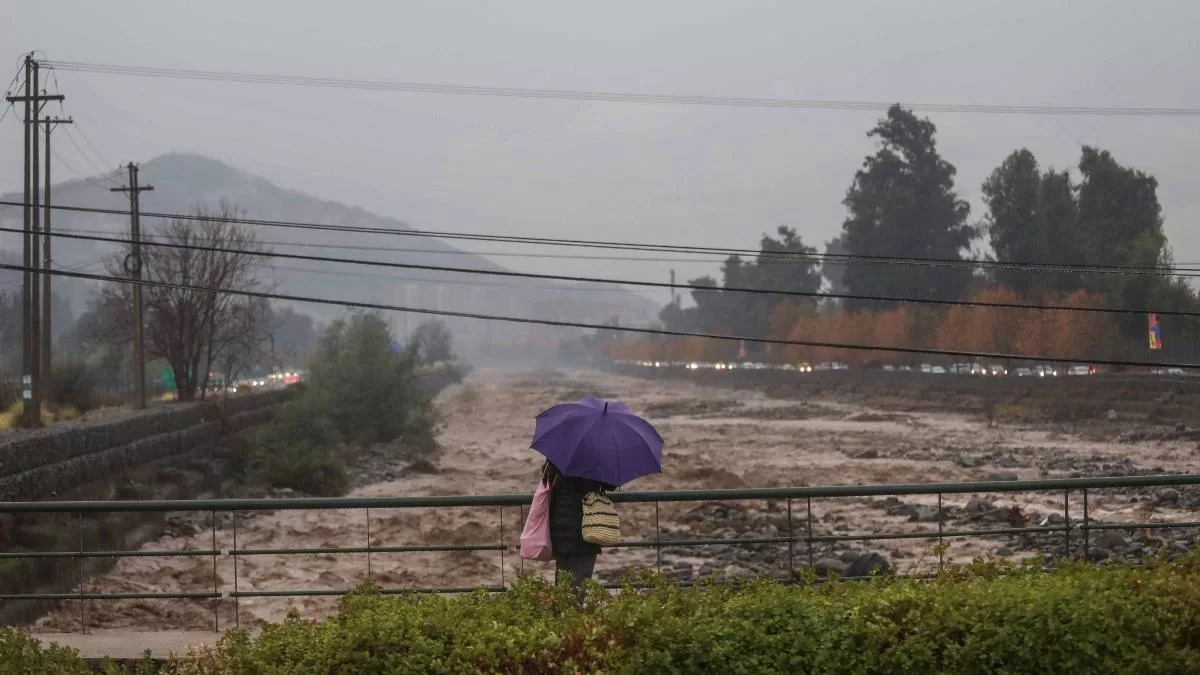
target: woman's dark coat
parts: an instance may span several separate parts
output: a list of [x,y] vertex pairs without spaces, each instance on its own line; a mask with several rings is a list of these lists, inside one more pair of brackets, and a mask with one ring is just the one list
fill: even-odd
[[563,476],[559,476],[552,486],[551,493],[549,523],[552,549],[556,556],[598,555],[601,550],[599,546],[582,540],[582,528],[583,500],[587,492],[600,491],[611,491],[613,487],[593,480]]

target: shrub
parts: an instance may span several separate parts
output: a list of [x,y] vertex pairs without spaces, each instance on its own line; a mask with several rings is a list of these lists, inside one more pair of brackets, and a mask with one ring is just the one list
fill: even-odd
[[7,673],[52,673],[66,675],[78,674],[87,675],[92,672],[75,650],[51,645],[44,647],[36,640],[21,631],[9,628],[0,628],[0,669]]
[[371,672],[380,673],[505,672],[514,673],[993,673],[1200,673],[1200,559],[1195,554],[1174,562],[1152,561],[1145,567],[1068,565],[1051,573],[990,563],[946,573],[934,581],[896,578],[802,586],[753,581],[679,588],[649,574],[631,577],[622,592],[612,596],[593,586],[583,597],[535,578],[520,579],[507,594],[488,595],[482,591],[462,596],[384,596],[367,586],[342,600],[338,616],[323,622],[307,621],[294,612],[282,623],[266,625],[254,639],[242,631],[229,631],[216,647],[170,665],[169,673]]
[[58,408],[56,415],[57,421],[70,421],[78,419],[81,415],[79,410],[69,405]]
[[[24,413],[24,402],[19,400],[0,413],[0,429],[15,429],[19,427]],[[51,411],[43,407],[41,410],[41,422],[44,426],[54,424],[55,418]]]
[[6,377],[0,371],[0,410],[5,410],[12,405],[19,401],[21,394],[17,378]]
[[319,448],[306,444],[283,447],[275,446],[268,452],[259,453],[254,473],[260,481],[272,487],[293,489],[311,495],[329,497],[344,494],[350,487],[345,463],[338,458],[334,450]]
[[23,404],[19,401],[9,405],[0,412],[0,430],[7,429],[14,429],[18,427],[23,413]]
[[58,406],[69,406],[83,412],[93,409],[95,405],[94,397],[96,386],[96,379],[86,365],[80,361],[69,361],[56,365],[52,370],[47,392],[49,401]]
[[288,487],[307,493],[328,496],[340,494],[350,487],[346,466],[358,449],[375,443],[389,443],[402,460],[434,459],[439,449],[435,437],[437,418],[429,396],[419,388],[412,354],[396,352],[385,321],[374,315],[362,314],[332,323],[322,338],[306,384],[297,388],[297,396],[283,407],[277,423],[256,437],[252,462],[258,481],[277,487]]

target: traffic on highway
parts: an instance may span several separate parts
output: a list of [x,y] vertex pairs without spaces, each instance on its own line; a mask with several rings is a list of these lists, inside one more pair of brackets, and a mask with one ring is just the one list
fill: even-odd
[[[910,372],[934,375],[948,375],[994,377],[1032,377],[1039,378],[1069,376],[1089,376],[1103,373],[1097,367],[1085,364],[1057,365],[1036,364],[1012,367],[995,363],[960,362],[947,365],[926,363],[895,365],[888,364],[855,368],[859,370],[876,370],[888,372]],[[778,364],[757,361],[716,362],[645,361],[616,361],[615,365],[626,367],[722,371],[743,370],[757,371],[770,370],[802,373],[848,371],[852,367],[844,362],[824,362],[813,364],[807,362]],[[1200,369],[1166,368],[1125,370],[1123,374],[1137,374],[1167,376],[1192,376],[1200,374]]]

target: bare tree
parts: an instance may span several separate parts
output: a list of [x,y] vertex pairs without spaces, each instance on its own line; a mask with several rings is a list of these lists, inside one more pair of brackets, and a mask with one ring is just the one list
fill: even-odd
[[[214,210],[199,205],[191,211],[199,220],[174,219],[152,234],[142,248],[142,278],[151,284],[143,288],[143,321],[146,350],[151,358],[164,358],[173,370],[178,400],[188,401],[204,395],[211,371],[218,369],[227,374],[242,370],[259,357],[270,336],[269,310],[264,300],[220,291],[269,291],[268,283],[261,278],[261,258],[256,254],[264,250],[252,232],[235,221],[243,214],[223,200]],[[127,343],[132,340],[132,285],[112,282],[99,292],[98,304],[105,319],[105,331],[111,340]],[[126,252],[106,262],[111,275],[124,277],[132,257]],[[154,241],[173,246],[153,246]]]

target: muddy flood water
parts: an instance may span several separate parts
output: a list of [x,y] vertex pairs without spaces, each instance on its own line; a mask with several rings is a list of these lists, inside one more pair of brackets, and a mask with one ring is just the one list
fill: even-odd
[[[554,403],[591,395],[620,399],[653,422],[665,438],[664,474],[635,481],[627,491],[993,480],[1196,471],[1200,445],[1190,435],[1120,442],[1118,429],[1082,428],[1077,435],[1051,427],[998,426],[958,413],[901,413],[833,400],[774,400],[760,393],[627,378],[598,373],[481,371],[440,395],[442,456],[436,473],[405,473],[400,465],[353,490],[354,497],[529,493],[535,487],[541,458],[528,448],[535,414]],[[552,574],[551,565],[523,563],[516,554],[523,510],[476,507],[448,509],[281,511],[238,516],[237,549],[405,546],[422,544],[504,546],[505,550],[414,553],[237,556],[236,589],[241,592],[351,588],[369,577],[385,588],[499,586],[525,572]],[[645,564],[685,580],[720,573],[787,575],[789,569],[847,564],[867,553],[879,553],[895,571],[906,573],[937,567],[932,538],[804,543],[811,519],[813,535],[938,531],[937,496],[828,499],[786,502],[666,503],[655,505],[620,505],[624,539],[787,538],[789,528],[802,541],[672,549],[620,549],[600,556],[598,576],[612,581],[624,570]],[[91,601],[83,610],[92,628],[207,629],[233,626],[235,606],[241,626],[282,618],[290,606],[313,618],[335,610],[334,597]],[[85,580],[88,593],[235,591],[234,557],[213,557],[125,557],[107,574]],[[940,518],[946,531],[1062,523],[1063,493],[945,495]],[[1090,516],[1099,522],[1192,520],[1200,498],[1190,489],[1102,490],[1089,495]],[[985,554],[1020,559],[1062,547],[1062,533],[1040,537],[949,538],[946,561],[966,561]],[[1188,547],[1195,536],[1107,530],[1080,548],[1098,559],[1147,550],[1154,545]],[[196,516],[197,532],[183,536],[163,536],[146,549],[208,550],[215,546],[206,515]],[[79,630],[81,611],[72,601],[38,621],[39,631]],[[216,549],[234,549],[234,530],[228,522],[216,531]],[[1081,495],[1071,495],[1070,518],[1082,514]]]

